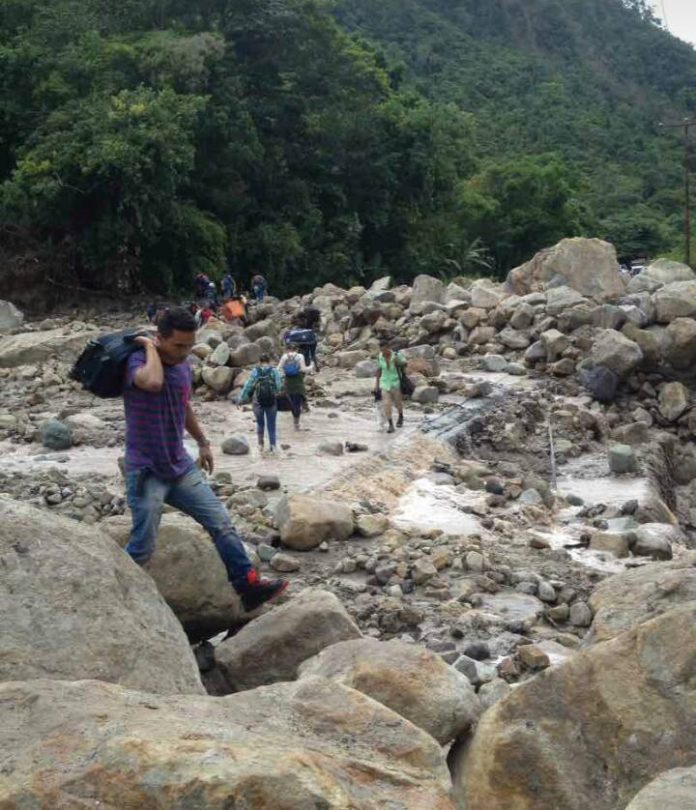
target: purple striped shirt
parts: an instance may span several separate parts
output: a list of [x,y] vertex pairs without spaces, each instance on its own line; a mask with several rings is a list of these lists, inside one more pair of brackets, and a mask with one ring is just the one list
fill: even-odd
[[184,448],[186,409],[191,397],[192,387],[192,375],[190,367],[186,361],[173,366],[164,366],[164,385],[160,392],[149,392],[136,387],[134,380],[135,372],[146,363],[145,350],[134,352],[128,359],[124,395],[126,426],[126,443],[125,466],[127,472],[147,470],[163,480],[173,480],[185,474],[195,464]]

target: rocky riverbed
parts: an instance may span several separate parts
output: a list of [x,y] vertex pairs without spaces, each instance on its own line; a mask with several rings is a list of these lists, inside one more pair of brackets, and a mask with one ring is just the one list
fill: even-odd
[[[0,475],[1,603],[10,629],[1,658],[0,714],[23,705],[4,728],[0,803],[11,809],[31,800],[40,807],[225,807],[230,799],[258,808],[538,808],[623,810],[636,794],[681,796],[696,762],[693,619],[696,614],[696,456],[693,452],[689,357],[696,358],[696,277],[687,267],[659,261],[626,286],[609,245],[591,240],[566,240],[512,273],[507,285],[418,277],[412,287],[392,287],[385,278],[369,290],[326,287],[300,298],[258,306],[245,329],[210,322],[192,353],[197,412],[217,451],[212,484],[234,518],[260,571],[291,579],[288,599],[256,618],[244,615],[209,540],[191,520],[166,510],[156,555],[143,572],[122,552],[130,526],[119,465],[124,428],[121,402],[95,399],[67,378],[71,362],[90,335],[140,323],[136,314],[103,311],[26,323],[14,312],[0,323]],[[311,409],[296,432],[289,416],[280,415],[280,455],[269,459],[255,449],[253,415],[235,399],[261,349],[280,354],[282,333],[307,305],[322,312],[320,371],[309,380]],[[386,337],[405,352],[415,389],[404,427],[391,436],[380,431],[371,392],[377,341]],[[70,755],[56,772],[49,740],[70,738]],[[271,754],[276,734],[283,735],[284,766]],[[83,728],[78,745],[68,727]],[[257,729],[243,718],[261,714]],[[127,758],[136,735],[139,755]]]

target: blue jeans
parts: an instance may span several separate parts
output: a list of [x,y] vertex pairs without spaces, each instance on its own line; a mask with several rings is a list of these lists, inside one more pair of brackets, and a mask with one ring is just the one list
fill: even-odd
[[154,553],[156,540],[164,504],[169,504],[193,518],[209,533],[225,566],[229,580],[234,586],[243,585],[252,566],[240,538],[232,524],[229,514],[205,480],[197,467],[193,466],[187,473],[173,481],[164,481],[145,471],[134,471],[126,474],[127,501],[132,513],[133,523],[129,544],[126,549],[135,562],[141,565],[148,561]]
[[257,424],[257,433],[259,444],[263,444],[265,428],[268,430],[269,442],[270,446],[275,448],[277,439],[276,432],[277,410],[277,404],[269,407],[264,407],[254,402],[253,409]]

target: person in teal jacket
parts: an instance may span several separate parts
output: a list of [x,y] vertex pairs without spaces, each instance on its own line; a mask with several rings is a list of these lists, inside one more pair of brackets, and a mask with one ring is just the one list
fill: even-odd
[[254,414],[256,418],[258,444],[260,452],[264,453],[264,442],[266,429],[268,433],[270,453],[277,454],[277,433],[276,429],[277,415],[277,398],[283,389],[283,382],[279,373],[270,363],[270,356],[264,353],[260,358],[260,364],[253,369],[249,378],[243,388],[239,398],[239,405],[252,400]]

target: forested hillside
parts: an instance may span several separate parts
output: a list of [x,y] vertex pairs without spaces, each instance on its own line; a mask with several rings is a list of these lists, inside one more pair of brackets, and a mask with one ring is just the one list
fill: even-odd
[[696,50],[659,28],[643,0],[380,0],[339,0],[336,14],[343,25],[379,44],[391,60],[402,63],[406,83],[429,98],[453,102],[462,110],[475,115],[477,154],[489,168],[538,156],[543,164],[550,154],[562,159],[582,210],[584,230],[612,239],[625,254],[662,251],[679,244],[682,221],[682,149],[677,131],[659,127],[660,122],[673,123],[696,113]]
[[417,273],[503,272],[542,246],[574,232],[608,236],[626,253],[667,251],[679,248],[680,152],[674,131],[660,131],[656,122],[696,111],[696,52],[658,29],[640,8],[627,9],[620,0],[345,0],[329,5],[320,0],[55,0],[5,0],[0,6],[0,234],[0,268],[28,246],[63,284],[128,291],[185,287],[199,269],[220,276],[228,265],[242,279],[260,269],[277,292],[299,290],[329,280],[362,282],[386,271],[405,280]]

